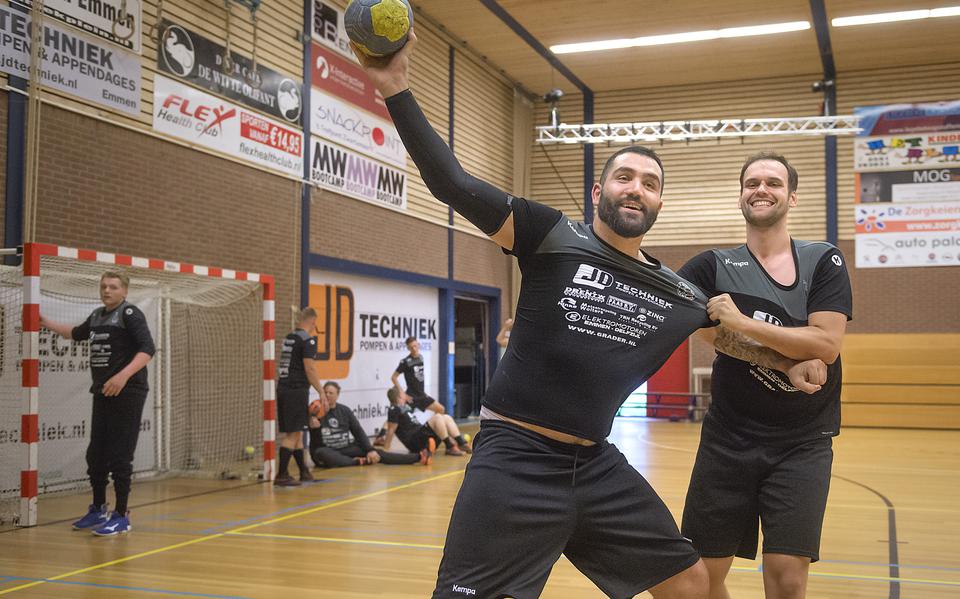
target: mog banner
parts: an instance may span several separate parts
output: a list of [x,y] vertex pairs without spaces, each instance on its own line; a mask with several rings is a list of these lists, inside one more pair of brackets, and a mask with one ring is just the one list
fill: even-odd
[[[110,109],[136,116],[140,114],[141,72],[140,57],[133,53],[102,42],[89,36],[53,23],[44,23],[44,45],[41,51],[40,77],[43,85]],[[28,80],[31,56],[29,31],[31,20],[28,15],[0,5],[0,71]]]
[[369,435],[384,425],[389,404],[385,393],[392,384],[391,377],[402,359],[409,354],[404,342],[410,335],[418,338],[424,359],[425,390],[428,395],[437,398],[439,374],[438,328],[439,308],[438,290],[434,288],[353,275],[315,270],[310,273],[309,305],[317,310],[318,350],[318,373],[322,381],[335,380],[343,387],[339,401],[352,409]]
[[303,165],[303,137],[301,132],[261,116],[229,102],[157,74],[154,83],[154,104],[153,127],[156,131],[263,166],[301,178]]
[[[43,5],[44,14],[92,35],[116,44],[140,54],[142,33],[142,6],[140,0],[44,0]],[[32,0],[14,0],[29,9],[32,5]]]
[[302,108],[301,82],[258,63],[254,74],[252,60],[234,52],[230,53],[230,69],[224,66],[225,48],[182,26],[163,20],[161,24],[161,45],[158,52],[157,65],[160,70],[175,76],[195,86],[226,97],[246,105],[255,110],[283,120],[294,125],[299,125]]
[[[91,384],[89,343],[67,340],[45,329],[39,333],[39,416],[40,430],[38,483],[42,492],[55,490],[87,480],[85,453],[90,438],[92,399],[89,389]],[[0,328],[0,342],[3,348],[0,382],[4,402],[21,398],[19,354],[16,350],[21,333],[18,325],[15,330]],[[154,392],[151,388],[142,414],[138,444],[134,457],[134,472],[147,472],[156,469],[156,428],[154,424]],[[19,471],[24,464],[19,430],[0,428],[0,481],[19,480]],[[100,302],[82,303],[64,301],[55,296],[43,294],[41,298],[41,313],[61,322],[79,324],[96,308],[102,306]],[[140,294],[129,298],[145,315],[152,334],[156,340],[155,326],[158,306],[155,298]],[[3,293],[2,310],[21,310],[19,295]],[[16,490],[3,485],[0,496],[8,496]],[[153,386],[153,366],[149,364],[149,382]]]
[[405,172],[379,163],[366,157],[329,143],[314,135],[311,158],[311,181],[322,188],[355,198],[400,209],[406,209],[407,197],[407,181]]

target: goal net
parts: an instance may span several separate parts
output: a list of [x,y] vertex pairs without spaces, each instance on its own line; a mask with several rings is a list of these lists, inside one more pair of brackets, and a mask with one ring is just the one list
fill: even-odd
[[[20,267],[0,267],[0,526],[35,524],[37,494],[89,492],[85,454],[91,427],[89,343],[71,341],[43,328],[33,337],[29,305],[36,303],[44,317],[63,324],[79,325],[98,306],[100,276],[107,271],[123,272],[130,278],[128,300],[145,314],[157,351],[148,367],[150,390],[143,413],[134,464],[134,478],[169,476],[257,479],[272,463],[272,454],[264,461],[264,441],[272,447],[272,421],[265,421],[264,401],[270,375],[264,363],[272,357],[272,279],[230,271],[39,245],[48,254],[39,257],[39,298]],[[30,352],[36,353],[35,407],[31,405]],[[264,281],[269,280],[271,298],[264,299]]]

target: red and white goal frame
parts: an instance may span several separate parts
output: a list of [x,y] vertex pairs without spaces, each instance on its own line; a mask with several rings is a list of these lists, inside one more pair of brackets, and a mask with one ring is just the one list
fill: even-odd
[[217,278],[259,282],[262,287],[263,319],[262,335],[263,377],[263,480],[272,481],[276,468],[275,457],[276,445],[275,337],[275,279],[269,275],[155,259],[36,243],[26,243],[23,247],[22,377],[21,386],[25,409],[21,417],[21,442],[26,448],[26,463],[20,478],[20,526],[35,526],[37,522],[39,431],[39,354],[41,257],[49,256],[110,265],[115,265]]

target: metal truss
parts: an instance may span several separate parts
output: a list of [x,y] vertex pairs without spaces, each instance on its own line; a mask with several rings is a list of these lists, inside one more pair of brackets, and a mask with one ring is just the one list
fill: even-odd
[[537,144],[568,144],[623,143],[664,141],[682,141],[763,136],[802,136],[851,135],[859,133],[858,118],[854,116],[817,116],[788,118],[704,120],[629,123],[541,126],[537,127]]

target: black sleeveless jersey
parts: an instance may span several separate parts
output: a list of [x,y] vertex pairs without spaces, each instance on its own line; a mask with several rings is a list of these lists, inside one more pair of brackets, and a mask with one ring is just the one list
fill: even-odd
[[305,371],[303,361],[305,359],[316,359],[316,338],[311,336],[305,330],[299,329],[288,334],[283,340],[281,354],[278,366],[278,385],[290,389],[302,389],[307,388],[311,385]]
[[[807,325],[809,313],[831,310],[852,317],[852,296],[848,273],[840,250],[829,243],[792,240],[796,278],[793,286],[783,286],[770,277],[745,245],[733,249],[707,251],[693,258],[677,272],[712,296],[728,292],[743,314],[779,326],[795,327]],[[839,358],[828,367],[826,384],[815,395],[804,394],[792,386],[785,374],[737,359],[718,352],[713,367],[711,387],[713,401],[707,416],[718,419],[723,424],[762,440],[790,442],[839,434],[840,416],[841,362]]]
[[[105,307],[96,308],[82,324],[72,329],[71,338],[76,341],[90,341],[90,364],[92,379],[91,393],[100,393],[104,383],[128,365],[139,352],[154,356],[155,346],[142,310],[124,300],[119,306],[108,312]],[[129,378],[124,390],[139,390],[145,392],[149,389],[147,368],[143,367]]]
[[599,442],[609,434],[616,411],[631,392],[647,380],[694,330],[711,324],[705,311],[706,295],[649,256],[652,266],[623,254],[596,237],[590,226],[570,220],[552,208],[520,198],[511,198],[516,240],[512,253],[518,258],[522,279],[515,322],[504,358],[498,366],[482,404],[504,416]]

